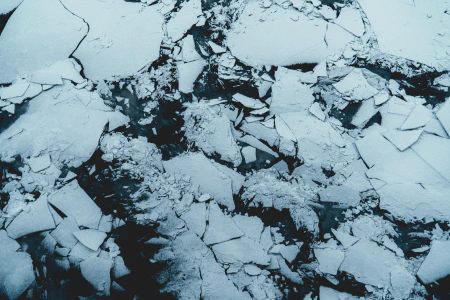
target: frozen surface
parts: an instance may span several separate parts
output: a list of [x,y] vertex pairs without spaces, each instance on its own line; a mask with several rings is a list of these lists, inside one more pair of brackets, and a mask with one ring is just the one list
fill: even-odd
[[[323,19],[317,18],[310,19],[303,14],[293,9],[285,9],[275,6],[266,9],[260,5],[258,1],[252,1],[247,3],[237,22],[233,24],[233,30],[228,34],[227,44],[233,55],[247,64],[256,67],[260,67],[266,65],[285,66],[302,63],[317,63],[325,60],[326,56],[339,49],[327,48],[324,38],[327,24]],[[291,43],[292,39],[298,41],[297,43]]]
[[163,17],[154,6],[144,7],[134,3],[122,1],[61,0],[67,9],[84,20],[89,24],[89,31],[86,37],[74,52],[74,56],[80,60],[84,67],[85,76],[93,80],[99,80],[111,78],[115,76],[129,76],[155,61],[159,55],[159,49],[163,35],[162,29]]
[[8,83],[12,82],[20,76],[30,74],[42,68],[47,67],[60,60],[63,60],[69,57],[86,34],[89,29],[80,17],[75,16],[64,8],[60,1],[56,0],[25,0],[13,14],[0,36],[0,68],[2,71],[0,75],[0,83]]
[[[442,30],[450,27],[450,20],[445,12],[448,4],[444,1],[439,3],[435,3],[428,0],[421,0],[415,1],[411,4],[406,1],[374,0],[358,0],[359,3],[367,16],[377,38],[381,51],[390,54],[416,61],[436,68],[441,71],[450,69],[450,57],[448,53],[450,46],[450,41],[447,35]],[[422,42],[417,43],[418,39]]]

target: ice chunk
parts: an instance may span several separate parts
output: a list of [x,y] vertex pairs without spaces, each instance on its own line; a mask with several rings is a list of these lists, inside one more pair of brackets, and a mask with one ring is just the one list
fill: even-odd
[[192,35],[187,35],[182,41],[182,57],[184,62],[189,62],[198,60],[202,60],[202,58],[198,53],[195,48],[195,44],[194,39]]
[[242,238],[235,239],[225,242],[217,244],[212,246],[212,249],[218,261],[222,263],[232,264],[247,263],[253,263],[259,265],[269,265],[270,260],[269,256],[259,243],[257,243],[246,237],[240,237]]
[[265,104],[258,100],[253,98],[248,97],[244,95],[237,93],[238,94],[234,94],[232,98],[233,101],[241,103],[243,106],[254,109],[260,109],[265,107]]
[[209,208],[209,225],[206,230],[203,241],[208,245],[220,243],[239,237],[243,236],[244,234],[235,224],[229,216],[224,215],[220,208],[215,202],[211,202]]
[[122,257],[120,256],[118,256],[114,258],[114,262],[113,273],[114,278],[120,278],[129,274],[130,274],[130,271],[126,266]]
[[375,99],[371,98],[362,103],[357,112],[353,117],[351,123],[356,126],[360,128],[364,126],[377,112],[378,110],[375,106],[374,100]]
[[355,279],[362,283],[382,287],[390,287],[391,275],[392,270],[402,269],[407,273],[406,269],[400,264],[395,255],[395,254],[378,246],[377,244],[364,238],[355,244],[347,249],[344,260],[341,265],[339,270],[353,275]]
[[319,269],[322,273],[326,273],[334,275],[337,275],[337,272],[345,257],[344,252],[338,249],[324,248],[325,249],[315,248],[314,250],[314,254],[317,259],[319,263]]
[[199,75],[201,74],[206,64],[207,63],[203,60],[198,60],[187,63],[181,63],[177,64],[178,76],[178,88],[180,92],[185,93],[189,93],[193,92],[194,84]]
[[385,91],[382,91],[373,97],[374,99],[375,105],[380,105],[384,103],[390,99],[390,97],[389,93]]
[[448,181],[450,181],[450,140],[439,137],[433,135],[427,134],[416,143],[411,148],[423,159],[443,176]]
[[60,245],[66,248],[71,249],[78,243],[78,241],[73,234],[74,232],[79,231],[79,230],[78,226],[73,217],[69,216],[69,217],[63,219],[59,225],[58,224],[57,228],[50,233],[55,239],[58,243]]
[[298,71],[295,71],[284,68],[280,68],[275,72],[276,81],[272,87],[272,101],[270,105],[270,110],[271,114],[280,114],[290,112],[298,112],[307,111],[310,107],[314,100],[313,92],[309,85],[304,84],[299,81],[302,73]]
[[265,8],[258,2],[249,2],[245,7],[239,18],[233,25],[232,30],[228,35],[227,44],[233,55],[248,65],[255,67],[261,67],[266,65],[285,66],[303,63],[317,63],[325,60],[328,54],[332,53],[337,49],[331,46],[328,49],[324,39],[326,31],[327,22],[321,18],[309,18],[304,14],[292,8],[282,9],[273,5],[269,8]]
[[13,239],[9,237],[8,236],[7,232],[4,230],[0,230],[0,242],[1,248],[0,252],[3,251],[7,252],[5,251],[11,252],[16,251],[21,247],[20,244]]
[[325,202],[338,203],[342,205],[349,206],[354,206],[358,205],[361,198],[358,190],[347,186],[341,186],[331,185],[319,192],[321,202]]
[[233,170],[232,170],[225,166],[218,163],[213,164],[218,170],[222,172],[231,179],[232,183],[232,190],[234,195],[238,194],[245,180],[245,177],[239,173]]
[[98,230],[90,229],[84,229],[86,230],[82,230],[74,232],[73,231],[73,235],[84,245],[94,251],[97,251],[100,246],[103,242],[106,237],[106,233],[103,232]]
[[395,218],[407,221],[408,222],[413,222],[416,220],[423,220],[427,223],[434,220],[439,221],[450,221],[450,204],[448,200],[450,196],[450,188],[445,188],[434,186],[430,186],[426,185],[425,188],[418,184],[387,184],[379,189],[377,192],[380,197],[380,208],[389,211]]
[[71,263],[72,264],[76,265],[90,257],[96,257],[100,254],[100,250],[94,251],[88,248],[81,243],[79,241],[73,248],[70,252],[69,259]]
[[0,240],[2,247],[0,250],[0,296],[5,296],[7,299],[14,300],[18,299],[35,280],[35,276],[33,268],[33,262],[29,254],[25,252],[17,252],[11,248],[5,248],[4,245],[9,245],[12,243],[7,238],[0,238]]
[[[70,166],[77,167],[90,158],[97,147],[99,139],[111,113],[109,108],[105,105],[97,93],[91,93],[85,90],[76,91],[71,83],[67,83],[45,92],[30,101],[28,109],[17,121],[0,134],[0,153],[2,160],[11,160],[14,156],[19,155],[26,157],[50,154],[53,162],[66,163]],[[86,96],[92,99],[86,107],[78,98],[76,94]],[[60,95],[55,101],[54,95]]]
[[340,81],[332,85],[343,95],[348,98],[352,100],[359,101],[368,99],[376,95],[379,91],[370,85],[366,78],[364,77],[363,73],[360,68],[356,68],[346,76]]
[[447,258],[450,250],[450,241],[439,241],[437,240],[432,242],[431,249],[429,253],[418,270],[417,275],[424,284],[429,284],[434,282],[440,279],[445,277],[450,274],[450,262]]
[[415,107],[404,123],[401,127],[402,130],[414,129],[427,125],[427,124],[430,120],[434,118],[433,114],[426,108],[422,105],[416,105]]
[[360,37],[364,34],[365,30],[364,24],[362,20],[361,14],[359,10],[349,7],[345,7],[341,9],[339,16],[335,21],[335,24],[337,24],[341,26],[356,36]]
[[[23,95],[19,97],[9,98],[8,101],[15,104],[21,104],[24,100],[33,98],[41,93],[43,89],[42,90],[42,85],[38,84],[31,83],[24,94]],[[1,94],[1,89],[0,91],[0,96]]]
[[384,137],[388,139],[391,142],[401,151],[402,151],[408,148],[418,140],[423,130],[419,129],[415,130],[410,130],[406,131],[396,130],[391,130],[387,132],[383,133]]
[[167,26],[167,31],[168,35],[172,40],[172,42],[175,42],[182,38],[187,31],[198,21],[198,17],[202,14],[202,6],[200,0],[191,0],[184,3],[180,10],[168,21]]
[[76,0],[61,0],[65,7],[74,14],[84,19],[89,25],[89,31],[86,37],[77,48],[73,55],[80,60],[84,68],[84,73],[89,79],[94,80],[110,79],[114,76],[126,77],[134,74],[142,68],[149,65],[159,57],[160,44],[163,37],[163,32],[162,28],[163,18],[155,6],[144,7],[125,1],[114,1],[110,0],[104,1]]
[[424,131],[429,133],[437,135],[444,138],[448,138],[449,137],[444,128],[439,120],[435,119],[431,119],[424,128]]
[[[2,89],[1,92],[1,98],[4,99],[9,99],[11,98],[23,96],[31,84],[27,82],[18,82],[20,83],[15,83],[8,87]],[[1,55],[0,58],[1,60]]]
[[287,262],[292,263],[295,259],[300,251],[299,247],[296,245],[291,245],[287,246],[283,245],[280,247],[280,251],[279,251],[281,255]]
[[233,163],[234,167],[240,165],[242,161],[242,157],[238,146],[233,135],[230,121],[225,113],[217,106],[210,106],[207,102],[194,103],[187,105],[187,109],[183,112],[183,118],[185,122],[185,135],[188,140],[195,143],[195,145],[207,154],[211,155],[215,153],[219,154],[221,159]]
[[332,232],[337,239],[342,245],[345,249],[355,244],[360,238],[352,236],[344,232],[333,229],[332,228]]
[[208,43],[211,48],[213,51],[213,52],[217,54],[224,53],[226,52],[226,49],[225,48],[220,46],[213,42],[209,41]]
[[377,132],[374,132],[356,141],[355,144],[362,158],[367,165],[371,167],[377,163],[383,157],[396,149],[394,145],[393,145],[387,140]]
[[240,215],[235,215],[232,219],[233,219],[233,221],[242,232],[244,232],[245,236],[246,236],[254,241],[259,243],[260,241],[261,234],[263,230],[263,222],[259,218],[255,216],[251,217]]
[[325,121],[326,116],[325,115],[321,108],[319,103],[318,102],[314,102],[311,106],[309,110],[310,114],[311,113],[320,120],[323,121]]
[[55,228],[55,224],[52,215],[49,210],[47,200],[47,196],[44,194],[38,198],[35,202],[29,204],[26,211],[22,211],[10,224],[6,229],[9,236],[15,239],[32,233],[51,229]]
[[110,272],[112,265],[110,261],[101,258],[95,257],[90,257],[80,263],[80,269],[83,277],[100,293],[105,296],[109,296],[111,283]]
[[[450,69],[450,58],[448,54],[450,47],[450,42],[447,35],[442,33],[442,28],[450,28],[450,21],[445,12],[447,8],[445,2],[436,3],[435,5],[429,5],[429,1],[425,0],[418,0],[411,4],[404,1],[376,0],[360,0],[359,3],[367,16],[376,36],[381,51],[385,53],[406,58],[415,61],[434,67],[439,71]],[[422,42],[416,43],[417,39]]]
[[428,184],[446,187],[450,187],[450,183],[440,174],[411,149],[407,149],[402,152],[396,149],[382,159],[371,169],[366,172],[367,177],[374,179],[378,179],[390,183],[415,183]]
[[255,161],[256,161],[256,148],[255,148],[251,146],[245,146],[247,147],[243,147],[241,151],[245,161],[245,163],[251,163]]
[[206,207],[205,203],[193,203],[188,211],[181,215],[180,218],[186,222],[188,228],[193,231],[201,238],[205,232],[206,226],[207,214]]
[[[0,83],[8,83],[13,81],[19,76],[33,73],[38,70],[70,56],[86,33],[88,28],[81,18],[75,16],[70,12],[64,8],[60,1],[48,0],[42,0],[38,1],[30,0],[25,0],[17,9],[8,21],[0,37],[0,68],[2,71],[0,75]],[[43,15],[48,16],[43,19]]]
[[43,170],[49,167],[51,163],[50,157],[48,154],[37,157],[33,157],[28,160],[29,164],[33,172],[38,172]]
[[[320,286],[319,295],[320,299],[331,300],[361,300],[360,297],[351,295],[351,294],[343,292],[340,292],[331,288],[323,286]],[[306,299],[307,298],[303,299],[306,300]]]
[[180,173],[190,175],[192,185],[202,193],[207,193],[213,195],[215,200],[220,204],[226,206],[232,211],[235,207],[232,193],[231,180],[225,176],[201,153],[193,153],[176,157],[168,161],[164,161],[163,163],[165,170],[169,173]]
[[437,117],[441,123],[448,135],[449,133],[450,135],[450,100],[447,100],[444,104],[439,110],[436,114]]
[[78,184],[77,180],[74,180],[55,192],[49,196],[49,202],[64,213],[65,215],[73,217],[79,226],[84,226],[90,228],[97,229],[102,215],[100,208],[95,203]]

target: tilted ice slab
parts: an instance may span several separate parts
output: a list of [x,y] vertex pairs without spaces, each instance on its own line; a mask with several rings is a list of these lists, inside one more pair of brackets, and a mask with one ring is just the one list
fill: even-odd
[[444,1],[419,0],[411,1],[411,4],[404,1],[380,0],[358,0],[368,18],[376,37],[381,51],[385,53],[405,58],[431,66],[441,71],[450,69],[450,39],[447,31],[450,27],[450,17],[445,13],[448,4]]
[[218,170],[202,153],[193,153],[176,157],[168,161],[163,162],[164,169],[169,173],[173,174],[178,173],[189,175],[193,187],[201,193],[213,195],[215,200],[220,204],[226,206],[232,211],[235,207],[232,192],[232,186],[231,179]]
[[450,221],[450,188],[446,188],[428,185],[422,186],[418,184],[387,184],[377,191],[380,197],[380,208],[388,211],[396,218],[410,222],[420,220],[424,220],[426,223],[434,221]]
[[75,90],[70,82],[66,84],[45,92],[30,101],[27,112],[0,135],[0,158],[5,161],[10,161],[17,155],[24,157],[36,156],[49,153],[53,161],[64,162],[71,166],[77,167],[82,163],[90,158],[97,147],[99,139],[109,118],[113,114],[98,95],[84,90]]
[[79,183],[75,180],[50,195],[48,201],[66,215],[73,218],[79,226],[84,226],[90,228],[97,229],[102,215],[100,208],[95,203],[78,184]]
[[[259,1],[252,1],[247,4],[239,18],[234,24],[231,31],[228,35],[227,42],[228,47],[234,56],[250,66],[259,67],[266,65],[285,66],[302,63],[318,63],[325,60],[328,54],[332,54],[352,39],[352,35],[334,24],[328,24],[325,20],[317,18],[311,19],[295,9],[284,9],[273,4],[269,9],[264,9]],[[337,35],[325,38],[327,30],[336,30]]]
[[0,36],[0,83],[6,83],[13,82],[18,76],[30,74],[42,68],[48,67],[58,61],[68,58],[76,48],[82,38],[86,35],[88,28],[82,19],[75,16],[64,8],[60,1],[56,0],[25,0],[12,15]]
[[163,36],[162,26],[164,17],[157,11],[156,6],[144,7],[140,4],[121,1],[62,0],[63,4],[74,14],[84,19],[89,25],[89,33],[79,46],[74,54],[82,63],[86,77],[92,80],[108,79],[114,76],[126,77],[132,75],[158,58],[160,46]]
[[357,281],[366,284],[393,289],[395,293],[397,288],[402,290],[406,287],[391,286],[392,277],[400,273],[403,277],[405,283],[409,283],[409,287],[405,288],[411,290],[414,285],[415,281],[414,277],[407,271],[405,267],[400,264],[400,260],[396,257],[394,253],[379,246],[376,243],[363,238],[355,244],[347,249],[344,260],[339,270],[353,275]]
[[450,262],[448,259],[448,254],[450,250],[450,241],[433,241],[430,252],[429,253],[418,270],[417,275],[424,284],[428,284],[445,277],[450,274]]
[[25,252],[16,252],[21,247],[16,241],[8,237],[5,231],[1,229],[0,234],[0,297],[6,296],[7,299],[14,300],[18,298],[33,282],[35,280],[35,276],[33,268],[33,262],[29,254]]

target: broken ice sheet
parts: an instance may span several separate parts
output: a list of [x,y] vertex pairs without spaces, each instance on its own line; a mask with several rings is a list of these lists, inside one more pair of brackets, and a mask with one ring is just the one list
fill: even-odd
[[202,13],[202,5],[200,0],[189,0],[183,4],[180,10],[171,18],[167,24],[167,30],[168,36],[172,39],[173,43],[182,38],[185,33],[197,22],[198,18]]
[[76,49],[74,56],[81,61],[86,77],[95,81],[112,78],[114,76],[126,77],[132,75],[145,66],[149,65],[159,57],[160,44],[163,37],[162,23],[164,19],[155,6],[143,7],[134,3],[123,1],[114,1],[110,0],[104,1],[74,0],[62,0],[63,5],[72,13],[84,19],[89,25],[89,31],[86,37]]
[[187,109],[183,112],[183,116],[185,123],[185,135],[189,141],[193,141],[195,145],[203,150],[206,154],[211,155],[215,153],[219,154],[222,160],[230,162],[235,166],[241,165],[242,159],[238,145],[236,143],[232,130],[230,121],[222,109],[216,105],[209,105],[208,102],[202,101],[198,103],[193,103],[186,105]]
[[[65,9],[61,1],[47,0],[36,1],[30,0],[24,0],[8,21],[0,37],[0,68],[2,71],[0,75],[0,83],[8,83],[14,81],[18,76],[29,74],[48,66],[60,60],[68,58],[88,31],[88,27],[81,19]],[[48,17],[43,18],[44,15]]]
[[[266,9],[258,1],[247,3],[237,21],[233,25],[231,30],[228,35],[227,44],[233,55],[248,65],[259,68],[266,65],[285,66],[304,63],[318,63],[325,60],[328,54],[331,54],[340,48],[331,43],[328,48],[324,38],[327,28],[327,22],[321,18],[309,18],[302,13],[292,8],[284,9],[278,7],[274,5]],[[291,43],[294,39],[297,43]]]
[[[109,118],[112,113],[102,100],[97,93],[84,90],[76,91],[71,83],[66,82],[63,86],[58,86],[58,90],[53,89],[42,93],[30,101],[27,111],[14,123],[7,129],[0,134],[0,153],[2,160],[7,161],[18,154],[23,157],[38,156],[37,154],[52,154],[52,160],[77,167],[82,163],[90,158],[98,145],[98,141]],[[80,101],[80,97],[87,97],[91,100],[87,106]],[[54,99],[55,92],[61,93]]]
[[426,0],[416,0],[410,3],[408,1],[372,0],[362,0],[358,1],[367,17],[376,36],[381,51],[385,53],[405,58],[425,64],[434,67],[439,71],[450,70],[450,56],[448,55],[450,47],[450,41],[447,34],[443,30],[450,28],[450,20],[445,12],[448,10],[446,2],[437,2],[432,5]]
[[77,180],[74,180],[55,192],[49,196],[49,202],[64,213],[65,215],[73,217],[79,226],[83,226],[94,229],[97,229],[102,215],[100,208],[95,203],[78,184]]
[[235,206],[232,194],[231,179],[224,175],[201,153],[191,153],[176,157],[168,161],[163,161],[164,168],[167,172],[172,174],[179,173],[189,175],[192,184],[194,188],[199,190],[202,193],[207,193],[213,195],[216,201],[232,210]]
[[379,91],[370,85],[366,78],[365,78],[361,69],[356,68],[342,79],[333,85],[340,93],[349,99],[356,101],[360,101],[368,99],[376,95]]

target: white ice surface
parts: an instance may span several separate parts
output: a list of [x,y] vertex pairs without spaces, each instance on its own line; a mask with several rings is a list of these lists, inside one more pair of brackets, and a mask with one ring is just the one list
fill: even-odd
[[[52,155],[52,160],[77,167],[90,158],[97,147],[98,141],[111,114],[110,110],[96,93],[91,93],[85,90],[76,91],[69,82],[62,86],[45,92],[30,101],[27,111],[7,129],[0,134],[0,153],[2,160],[10,161],[14,156],[19,155],[23,157],[42,155],[48,153]],[[91,101],[86,106],[79,98],[87,98]]]
[[302,63],[318,63],[325,60],[326,56],[333,53],[338,50],[336,46],[333,46],[331,41],[328,49],[324,39],[326,31],[327,22],[321,18],[309,18],[302,13],[292,8],[284,9],[278,6],[273,5],[266,10],[258,1],[254,1],[246,4],[246,5],[238,20],[234,23],[227,39],[227,45],[234,56],[250,66],[259,67],[266,65],[285,66]]
[[82,275],[94,288],[105,296],[109,296],[111,283],[110,272],[112,265],[110,261],[100,258],[96,257],[90,257],[80,263],[80,268]]
[[198,17],[202,14],[202,6],[200,0],[191,0],[184,3],[179,11],[175,13],[175,16],[170,19],[167,24],[167,32],[169,37],[175,42],[182,38],[187,31],[198,21]]
[[324,248],[325,249],[316,248],[314,250],[314,254],[317,259],[319,263],[319,270],[324,273],[327,273],[333,275],[337,275],[337,272],[344,259],[345,255],[343,251],[338,249]]
[[0,2],[0,15],[4,15],[7,14],[13,10],[18,6],[20,5],[23,0],[4,0]]
[[49,196],[49,202],[64,213],[65,215],[73,217],[79,226],[83,226],[94,229],[97,229],[102,215],[100,208],[95,203],[78,184],[77,180],[74,180],[55,192]]
[[425,188],[418,184],[387,184],[377,191],[380,197],[380,208],[388,211],[396,218],[410,222],[423,220],[427,223],[434,220],[439,221],[450,221],[450,213],[450,188],[445,188],[428,185],[425,185]]
[[201,59],[199,60],[193,61],[186,63],[181,63],[177,64],[178,78],[178,88],[180,92],[185,93],[192,93],[194,90],[194,84],[200,74],[202,73],[203,69],[207,64],[205,60]]
[[358,2],[362,7],[373,29],[382,52],[416,61],[436,68],[441,71],[450,69],[450,40],[445,32],[446,28],[450,28],[450,20],[445,12],[447,3],[444,1],[437,2],[428,0],[416,0],[411,4],[404,1],[378,0],[359,0]]
[[0,74],[0,83],[6,83],[13,82],[18,76],[31,74],[38,70],[49,66],[58,61],[68,58],[76,48],[78,44],[87,33],[88,28],[81,18],[75,16],[64,8],[60,1],[56,0],[25,0],[13,14],[6,25],[0,37],[0,68],[2,71]]
[[55,228],[55,224],[52,215],[49,210],[46,195],[42,195],[34,202],[28,205],[26,211],[22,211],[11,223],[6,229],[9,236],[15,239],[32,233],[51,229]]
[[73,231],[73,235],[84,245],[94,251],[97,251],[100,246],[103,242],[107,236],[106,233],[98,230],[92,229],[86,229],[74,232]]
[[232,220],[230,216],[224,215],[219,206],[215,202],[211,202],[209,206],[209,225],[206,230],[203,241],[208,245],[225,242],[234,238],[240,237],[244,235],[244,234],[236,225]]
[[417,275],[424,284],[429,284],[450,274],[450,260],[447,259],[450,248],[450,241],[433,241],[431,245],[431,249],[419,269]]
[[191,182],[196,189],[198,188],[199,192],[214,195],[214,199],[219,203],[226,206],[231,210],[235,207],[232,194],[231,179],[225,176],[201,153],[194,153],[176,157],[168,161],[163,161],[164,168],[167,172],[172,174],[179,173],[190,175]]
[[73,217],[69,216],[69,217],[64,218],[56,228],[55,230],[54,230],[50,233],[53,237],[58,243],[60,245],[65,248],[72,249],[78,242],[78,241],[73,234],[74,232],[79,231],[79,230],[78,226]]
[[74,56],[80,60],[83,66],[86,77],[92,80],[99,80],[111,78],[115,76],[126,77],[134,74],[141,69],[155,61],[159,56],[160,46],[163,35],[162,25],[163,17],[157,10],[155,6],[144,7],[137,3],[110,0],[104,1],[76,0],[60,0],[74,14],[84,19],[89,25],[89,31],[86,37],[75,51]]

